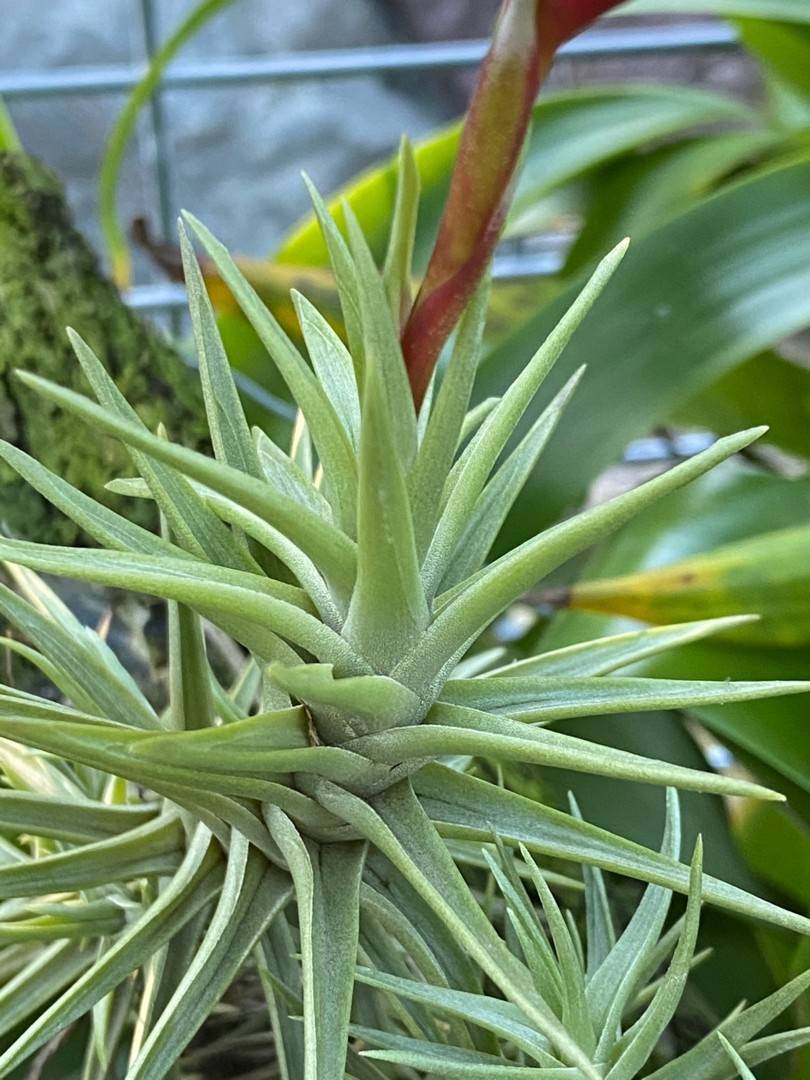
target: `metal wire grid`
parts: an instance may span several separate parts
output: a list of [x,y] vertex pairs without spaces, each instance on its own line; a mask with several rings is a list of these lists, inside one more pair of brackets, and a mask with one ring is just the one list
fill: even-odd
[[[429,70],[475,66],[482,58],[487,48],[486,40],[466,40],[421,44],[401,44],[298,52],[261,57],[242,57],[173,64],[164,74],[161,89],[208,89],[223,86],[290,80],[325,79],[387,72]],[[612,19],[563,46],[559,55],[564,58],[601,58],[647,54],[734,48],[739,40],[729,25],[699,19],[661,26],[621,26],[621,19]],[[52,96],[113,94],[132,89],[140,79],[158,46],[156,0],[138,0],[146,59],[141,63],[67,67],[51,71],[25,70],[0,74],[0,96],[6,100],[39,98]],[[164,240],[172,236],[172,153],[160,88],[151,98],[149,118],[156,150],[154,165],[160,227]],[[132,307],[168,312],[186,305],[183,287],[166,282],[133,286],[126,296]],[[495,276],[541,276],[555,271],[559,261],[553,252],[520,252],[497,257]]]

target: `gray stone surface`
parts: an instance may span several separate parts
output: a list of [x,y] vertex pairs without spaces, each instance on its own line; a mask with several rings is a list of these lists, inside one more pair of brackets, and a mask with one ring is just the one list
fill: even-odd
[[[416,137],[463,110],[473,73],[457,70],[443,74],[417,73],[176,90],[164,93],[172,210],[187,206],[204,219],[232,248],[253,256],[266,253],[308,206],[299,173],[306,169],[327,192],[393,149],[402,130]],[[498,0],[258,0],[236,0],[185,47],[180,61],[379,44],[399,40],[433,40],[486,34]],[[143,59],[142,0],[0,0],[0,69],[53,69],[61,66],[111,64]],[[26,146],[63,176],[80,226],[98,242],[96,178],[105,140],[123,101],[121,95],[15,100],[9,104]],[[564,61],[555,67],[549,86],[557,88],[598,81],[663,80],[710,86],[736,95],[752,92],[751,67],[732,53],[705,53],[692,55]],[[120,208],[125,222],[142,215],[158,225],[154,138],[149,116],[145,115],[126,165]],[[153,0],[161,41],[198,0]],[[137,268],[141,281],[153,275],[143,258]]]
[[[453,114],[453,104],[439,99],[419,76],[368,77],[177,90],[164,94],[170,152],[172,208],[188,207],[204,219],[231,247],[249,254],[262,255],[307,208],[300,171],[307,170],[323,190],[330,190],[393,149],[402,130],[418,136]],[[0,0],[0,69],[50,69],[72,65],[110,64],[142,59],[145,52],[138,0]],[[374,45],[393,40],[396,32],[384,5],[366,0],[238,0],[190,42],[180,59],[195,60],[320,48]],[[25,145],[63,177],[80,226],[98,242],[96,181],[105,139],[123,102],[120,95],[16,100],[8,103]],[[155,145],[149,117],[141,121],[137,143],[127,161],[120,205],[125,222],[141,214],[157,223],[157,194],[154,179]],[[161,40],[192,6],[189,0],[155,0]],[[48,19],[32,18],[32,5],[47,4]],[[150,274],[141,260],[140,277]]]

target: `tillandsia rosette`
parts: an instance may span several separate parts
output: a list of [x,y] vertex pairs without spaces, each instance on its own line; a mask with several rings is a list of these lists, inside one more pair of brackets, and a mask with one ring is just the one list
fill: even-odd
[[[806,690],[807,684],[669,681],[615,675],[635,660],[729,627],[729,618],[668,626],[583,643],[497,668],[470,649],[495,619],[537,581],[652,503],[751,443],[758,430],[731,436],[644,485],[571,517],[490,563],[487,556],[505,516],[557,423],[580,375],[564,386],[514,447],[509,440],[558,356],[621,260],[624,244],[606,257],[562,321],[499,399],[469,408],[484,321],[487,285],[480,286],[462,316],[443,377],[417,413],[398,337],[399,302],[389,268],[381,275],[349,210],[346,241],[313,191],[352,334],[351,351],[301,295],[295,298],[311,368],[266,310],[220,243],[193,217],[186,219],[271,353],[301,411],[290,453],[248,429],[185,225],[179,231],[215,461],[145,429],[89,348],[74,334],[75,352],[99,403],[25,372],[20,377],[41,394],[128,448],[139,476],[113,482],[116,491],[157,501],[166,527],[155,536],[74,489],[22,451],[3,443],[2,457],[102,546],[77,550],[3,538],[0,553],[14,568],[17,588],[0,590],[0,610],[25,638],[7,644],[42,670],[67,703],[4,687],[0,695],[0,748],[7,785],[0,793],[4,841],[0,883],[8,955],[0,1027],[7,1033],[28,1022],[0,1057],[2,1077],[90,1010],[96,1031],[87,1051],[102,1069],[125,1037],[129,1080],[164,1078],[214,1005],[251,957],[264,977],[279,1062],[291,1079],[396,1076],[361,1055],[350,1031],[358,949],[384,970],[359,978],[388,992],[392,956],[425,981],[512,1019],[532,1034],[516,1044],[538,1075],[627,1078],[644,1064],[690,960],[698,900],[806,933],[809,921],[679,862],[671,794],[669,838],[657,853],[472,775],[475,758],[559,767],[689,790],[770,799],[781,797],[744,779],[669,765],[554,731],[562,718],[728,702]],[[634,1025],[602,990],[602,964],[577,965],[533,856],[560,857],[652,882],[644,942],[658,929],[668,889],[692,896],[668,976]],[[162,597],[169,603],[169,708],[158,714],[100,636],[82,626],[38,579],[36,570]],[[460,869],[497,836],[498,875],[515,929],[503,938]],[[508,850],[520,845],[554,935],[558,975],[532,928]],[[231,688],[217,680],[206,654],[204,622],[218,626],[246,651],[245,671]],[[452,1076],[454,1038],[466,1031],[460,1050],[499,1056],[479,1013],[441,1031]],[[412,223],[416,172],[404,144],[397,222]],[[622,974],[626,1007],[635,1008],[641,971],[625,958],[608,969]],[[731,1059],[713,1046],[704,1077],[727,1076]],[[726,1037],[744,1050],[752,1027],[729,1025]],[[392,251],[408,246],[408,234],[393,230]]]
[[[799,932],[810,933],[810,920],[714,878],[681,861],[676,789],[767,799],[782,797],[745,779],[671,765],[573,737],[552,726],[563,719],[739,701],[810,690],[799,682],[676,681],[616,675],[636,661],[738,624],[745,615],[666,626],[589,641],[503,666],[476,645],[494,621],[531,587],[646,508],[752,443],[762,428],[730,436],[643,485],[561,522],[497,558],[490,555],[497,534],[583,375],[577,372],[518,437],[512,438],[566,344],[620,264],[625,243],[606,256],[565,316],[501,396],[470,407],[489,297],[485,274],[527,119],[525,108],[503,150],[505,163],[469,224],[478,238],[469,249],[448,221],[415,305],[408,300],[419,175],[404,141],[389,251],[380,272],[348,207],[340,230],[315,191],[311,193],[340,293],[347,345],[303,295],[293,295],[308,358],[290,341],[220,243],[189,214],[179,231],[213,459],[146,428],[86,343],[70,335],[95,401],[28,373],[19,376],[48,401],[127,447],[136,475],[112,482],[117,493],[155,500],[164,526],[157,536],[96,502],[10,444],[0,444],[0,457],[101,546],[76,550],[0,538],[14,587],[0,587],[0,613],[18,632],[5,643],[51,681],[60,699],[0,687],[0,939],[0,1077],[9,1076],[83,1019],[89,1028],[83,1076],[154,1080],[177,1075],[177,1060],[232,982],[250,965],[261,977],[274,1039],[272,1070],[287,1080],[381,1080],[413,1075],[628,1080],[644,1069],[677,1003],[693,957],[700,901]],[[486,780],[474,767],[482,759],[572,770],[658,785],[669,809],[661,851],[646,848]],[[101,636],[82,626],[37,575],[42,572],[150,595],[168,602],[169,694],[166,710],[157,711]],[[248,427],[186,227],[195,235],[272,358],[300,412],[289,451]],[[804,977],[737,1015],[658,1076],[720,1080],[806,1039],[807,1033],[755,1038],[810,982]],[[556,875],[536,858],[583,864],[589,916],[583,943],[548,891]],[[484,70],[454,185],[470,185],[475,152],[488,131],[487,95],[521,69],[492,62]],[[614,940],[600,869],[650,883],[630,925]],[[245,657],[240,676],[227,686],[207,657],[206,625],[233,639]],[[502,61],[535,4],[506,2],[491,54]],[[477,887],[484,864],[501,890],[506,919],[494,919]],[[671,892],[689,895],[684,919],[664,931]],[[523,881],[538,894],[550,942]],[[537,88],[518,77],[519,96]],[[581,4],[590,16],[610,4]],[[539,63],[530,48],[519,63]]]

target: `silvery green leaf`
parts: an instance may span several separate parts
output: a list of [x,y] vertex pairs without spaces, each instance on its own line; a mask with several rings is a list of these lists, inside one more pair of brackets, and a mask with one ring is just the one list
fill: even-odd
[[[279,528],[316,562],[339,589],[350,589],[354,576],[355,546],[346,535],[324,521],[322,517],[277,492],[269,485],[247,477],[239,471],[153,435],[140,425],[119,417],[79,395],[22,371],[18,376],[44,396],[56,401],[97,428],[119,438],[127,445],[141,451],[151,459],[173,466],[167,478],[183,473],[244,506]],[[159,501],[175,532],[182,523],[171,510],[178,498],[177,492],[172,492],[171,506],[163,495]],[[207,533],[196,520],[193,527],[203,535]],[[227,566],[233,561],[230,555],[221,562]],[[185,532],[193,532],[186,523]],[[139,468],[143,475],[144,470],[142,462]],[[184,490],[193,490],[188,483]]]
[[400,141],[397,163],[397,189],[383,273],[383,279],[392,317],[399,326],[409,314],[411,295],[411,277],[413,253],[419,207],[420,177],[412,145],[406,135]]
[[444,575],[492,470],[528,406],[575,331],[617,268],[627,249],[627,240],[623,242],[604,258],[572,306],[506,392],[473,438],[461,468],[455,473],[453,483],[426,556],[423,571],[429,595],[433,596]]
[[292,297],[304,340],[314,369],[347,433],[355,450],[359,444],[360,428],[360,399],[351,356],[339,336],[320,312],[297,290],[292,290]]
[[454,553],[441,580],[439,591],[445,591],[467,578],[482,566],[507,516],[557,425],[568,401],[573,394],[584,372],[582,367],[568,381],[542,412],[519,444],[499,467],[483,489],[461,534]]
[[175,934],[211,897],[219,888],[222,876],[219,857],[210,845],[210,833],[198,826],[185,858],[170,884],[155,902],[96,962],[47,1008],[38,1017],[0,1056],[0,1077],[8,1076],[31,1054],[90,1009]]
[[178,224],[181,253],[201,383],[212,443],[218,459],[247,474],[256,477],[260,476],[259,462],[217,325],[216,318],[199,266],[184,225],[181,219]]
[[323,387],[258,295],[242,274],[225,248],[193,215],[185,213],[184,218],[204,247],[264,345],[268,350],[302,413],[333,491],[330,501],[337,516],[348,531],[352,531],[356,491],[356,473],[354,453],[350,441],[330,400]]
[[271,807],[267,816],[268,825],[285,859],[294,883],[300,924],[303,973],[304,1033],[304,1080],[343,1080],[348,1027],[352,997],[352,972],[356,964],[360,875],[365,855],[365,846],[359,843],[316,846],[304,840],[286,815]]
[[589,677],[606,675],[664,651],[705,638],[757,619],[756,615],[741,615],[689,622],[626,632],[568,646],[511,663],[486,673],[490,677],[512,677],[536,675],[564,677],[568,676]]
[[[490,841],[494,829],[506,843],[517,844],[523,842],[531,852],[585,863],[684,893],[688,892],[689,872],[687,867],[652,850],[529,799],[439,765],[427,765],[414,776],[413,783],[423,807],[442,835],[458,839]],[[810,933],[810,920],[717,879],[703,875],[703,899],[725,909],[801,933]]]
[[444,672],[450,669],[479,634],[501,612],[551,571],[613,532],[655,501],[701,475],[723,460],[740,451],[761,435],[765,429],[757,428],[718,440],[712,447],[629,492],[617,496],[549,529],[500,558],[462,585],[452,600],[444,605],[420,641],[392,674],[410,686],[413,680],[420,684],[439,685]]
[[[465,435],[464,428],[467,410],[480,355],[489,294],[489,281],[488,277],[474,295],[460,323],[448,366],[439,386],[423,438],[409,476],[409,491],[413,507],[414,525],[420,558],[424,556],[441,508],[443,490],[459,445]],[[477,419],[484,416],[479,408]]]

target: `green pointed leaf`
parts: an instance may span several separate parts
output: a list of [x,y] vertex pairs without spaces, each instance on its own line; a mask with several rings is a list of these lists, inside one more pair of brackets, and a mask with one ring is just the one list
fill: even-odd
[[534,992],[527,970],[506,947],[473,897],[450,856],[414,797],[408,781],[401,781],[367,803],[325,782],[319,782],[314,790],[318,801],[351,824],[392,861],[439,916],[459,943],[493,980],[510,1001],[517,1005],[569,1062],[578,1066],[587,1078],[599,1079],[587,1056],[574,1042],[548,1007]]
[[388,677],[378,675],[335,678],[331,665],[309,664],[291,668],[276,663],[269,668],[269,676],[274,683],[308,705],[327,706],[350,716],[355,715],[362,718],[373,729],[389,728],[414,722],[421,709],[421,703],[414,693]]
[[158,804],[111,805],[89,800],[67,799],[35,792],[0,789],[0,823],[4,832],[27,833],[77,843],[91,842],[117,836],[149,823],[157,814]]
[[399,145],[396,195],[383,274],[384,285],[392,316],[397,324],[403,324],[410,310],[411,298],[411,277],[414,243],[418,222],[420,187],[419,174],[410,140],[404,135]]
[[511,663],[485,673],[487,677],[542,675],[552,677],[590,677],[606,675],[614,671],[675,647],[729,630],[756,619],[755,615],[741,615],[724,618],[700,620],[606,636],[592,641],[581,642]]
[[277,633],[343,670],[356,670],[360,662],[345,641],[311,614],[310,602],[302,590],[265,577],[210,564],[97,549],[90,561],[81,550],[40,545],[25,541],[0,539],[0,557],[43,571],[160,596],[186,604],[230,631],[260,655],[273,659],[272,640]]
[[303,1080],[343,1080],[358,934],[359,885],[365,853],[365,844],[315,846],[304,841],[289,819],[274,807],[268,812],[268,825],[285,858],[294,882],[301,930],[305,1039],[304,1047],[305,1061]]
[[363,403],[363,425],[361,437],[359,466],[357,579],[343,633],[372,664],[376,670],[387,672],[422,633],[428,622],[428,609],[420,575],[409,499],[399,449],[394,444],[380,367],[370,350],[368,358]]
[[356,471],[354,454],[349,439],[327,394],[304,360],[250,284],[246,280],[223,245],[192,215],[185,213],[184,218],[202,244],[272,358],[303,414],[325,472],[333,489],[331,501],[334,510],[348,532],[352,532],[356,490]]
[[309,356],[319,380],[330,399],[354,447],[358,447],[360,430],[360,401],[352,357],[339,336],[320,312],[299,292],[293,290],[291,294]]
[[696,706],[792,695],[810,691],[810,682],[780,680],[757,682],[693,681],[611,676],[587,677],[580,678],[539,675],[505,676],[496,679],[480,678],[448,681],[442,692],[442,701],[471,708],[501,713],[528,723],[544,723],[581,716],[675,708],[687,710]]
[[729,1059],[734,1066],[738,1071],[740,1080],[756,1080],[756,1078],[733,1046],[725,1037],[722,1032],[718,1032],[717,1036]]
[[582,321],[618,267],[627,249],[628,242],[624,241],[604,258],[576,300],[508,389],[473,439],[470,449],[456,475],[450,492],[426,556],[423,571],[429,595],[433,595],[442,579],[493,468],[516,427],[538,390]]
[[185,859],[169,885],[155,902],[99,959],[38,1017],[0,1056],[0,1077],[7,1077],[29,1056],[90,1009],[167,941],[210,900],[221,884],[222,876],[218,855],[210,844],[210,833],[198,826]]
[[449,589],[480,569],[484,562],[514,502],[529,476],[559,421],[584,372],[583,367],[572,376],[537,419],[521,442],[498,469],[483,489],[457,544],[456,550],[441,581],[440,592]]
[[52,892],[64,892],[104,885],[112,881],[124,881],[153,874],[169,873],[178,866],[181,853],[182,830],[176,818],[165,817],[135,827],[119,835],[22,863],[0,866],[0,897],[6,898],[37,895]]
[[[683,893],[688,892],[689,868],[658,853],[539,803],[438,765],[428,765],[414,776],[413,785],[425,810],[442,835],[458,839],[489,841],[494,829],[507,844],[523,842],[530,851],[592,865]],[[703,876],[703,900],[744,916],[756,918],[805,934],[810,933],[810,920],[712,877]]]
[[459,587],[459,592],[441,611],[418,644],[392,674],[406,684],[432,682],[457,660],[480,632],[506,607],[552,570],[614,531],[656,500],[686,484],[751,443],[763,433],[761,428],[721,439],[711,448],[630,492],[618,496],[548,530],[497,560],[469,582]]
[[[83,397],[22,371],[18,376],[25,382],[36,387],[37,391],[78,415],[99,429],[117,437],[153,458],[168,464],[247,508],[282,530],[296,543],[342,588],[350,589],[354,574],[354,546],[350,540],[316,514],[282,496],[271,487],[211,459],[152,435],[144,428],[114,415]],[[230,554],[219,561],[226,566],[230,565],[235,544],[229,539],[227,543]],[[143,474],[147,467],[141,459],[138,470]],[[166,499],[162,498],[161,507],[168,516]],[[172,528],[176,533],[178,522],[170,517]],[[177,492],[173,489],[170,496],[176,500]],[[188,516],[185,504],[182,512]],[[194,494],[189,483],[186,488]]]
[[6,586],[0,584],[0,612],[41,651],[46,660],[59,669],[59,679],[67,678],[66,688],[75,690],[74,704],[122,723],[149,729],[160,728],[159,719],[128,672],[105,642],[89,628],[82,625],[54,595],[34,582],[34,574],[24,579],[37,590],[38,604],[29,603]]
[[259,463],[242,406],[216,322],[215,316],[198,263],[182,220],[178,224],[179,239],[193,332],[196,346],[200,376],[211,437],[217,459],[255,478],[260,475]]
[[[429,415],[427,426],[409,477],[409,491],[413,508],[414,526],[420,559],[424,557],[441,508],[442,495],[459,444],[472,433],[473,425],[484,420],[487,414],[479,406],[473,420],[467,411],[480,357],[489,296],[490,283],[488,279],[477,289],[461,319],[448,365]],[[498,399],[492,399],[491,411]]]
[[346,742],[346,748],[376,761],[394,765],[406,760],[437,759],[443,756],[468,755],[487,760],[511,760],[553,768],[560,768],[692,790],[783,801],[782,795],[748,781],[675,765],[589,742],[564,733],[527,727],[519,721],[474,709],[439,703],[431,709],[426,723],[380,732]]
[[215,911],[191,963],[165,1008],[156,1021],[137,1058],[127,1073],[127,1080],[163,1080],[177,1059],[235,976],[267,924],[287,901],[290,892],[286,876],[276,869],[268,866],[263,856],[255,852],[251,854],[246,839],[233,832],[225,876]]

